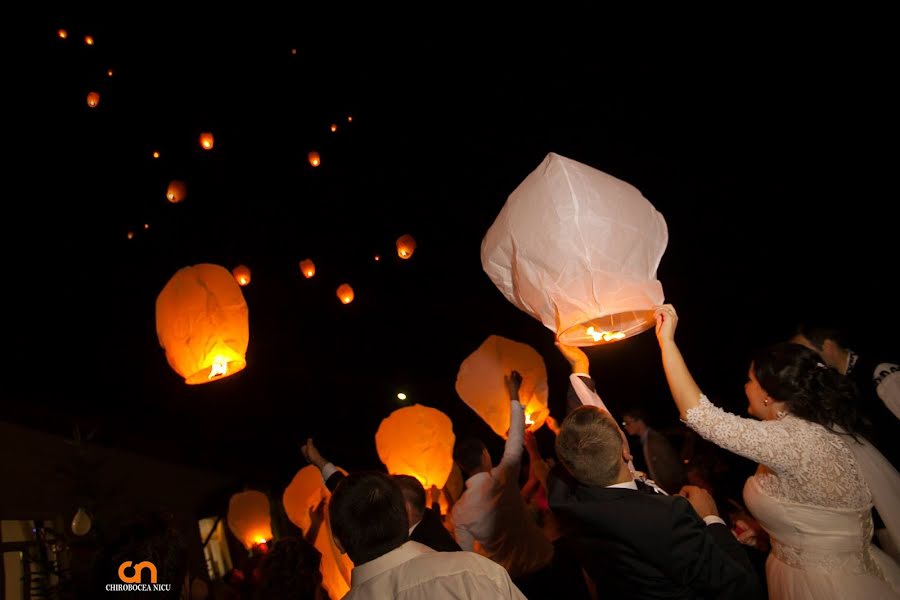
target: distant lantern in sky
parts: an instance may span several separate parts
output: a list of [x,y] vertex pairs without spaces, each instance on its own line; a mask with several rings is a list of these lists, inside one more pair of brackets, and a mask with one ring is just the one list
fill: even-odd
[[66,30],[62,28],[58,30],[57,34],[60,39],[67,39],[68,35],[68,34]]
[[144,223],[143,228],[144,226],[144,230],[149,230],[150,226],[149,223]]
[[98,106],[100,98],[99,93],[92,91],[87,94],[87,104],[90,108],[94,108]]
[[113,69],[110,68],[109,70],[108,68],[107,75],[110,77],[112,77],[114,73]]
[[314,276],[316,271],[314,262],[310,259],[306,259],[299,262],[299,267],[302,274],[308,279]]
[[227,377],[244,369],[246,365],[245,357],[249,339],[248,307],[238,284],[229,271],[223,267],[211,264],[201,264],[180,269],[168,282],[156,300],[156,326],[159,342],[171,367],[189,384],[201,384]]
[[211,150],[214,145],[214,137],[212,133],[208,132],[204,132],[200,134],[199,142],[202,148],[206,150]]
[[86,45],[93,46],[94,44],[94,38],[90,35],[86,35],[84,38]]
[[134,232],[132,231],[128,231],[127,234],[127,239],[130,240],[134,238]]
[[308,152],[308,160],[312,167],[316,167],[320,166],[321,162],[319,153],[315,151]]
[[235,536],[248,549],[266,542],[272,538],[270,507],[267,496],[260,491],[250,490],[233,495],[230,500],[227,516],[227,523],[229,528]]
[[166,197],[171,203],[176,204],[184,200],[186,196],[186,185],[183,181],[177,180],[172,180],[169,184],[167,190]]
[[407,234],[396,240],[396,245],[398,256],[403,259],[408,259],[412,257],[416,247],[416,241],[411,235]]
[[376,254],[374,257],[374,260],[377,262],[379,262],[381,257],[379,257],[381,256]]
[[343,304],[347,304],[351,303],[354,299],[355,295],[352,287],[348,284],[343,284],[338,287],[337,292],[337,296]]
[[483,269],[505,297],[516,306],[540,321],[564,344],[586,346],[610,343],[638,334],[654,326],[654,307],[664,302],[663,288],[655,275],[668,241],[666,220],[636,187],[594,168],[550,152],[544,160],[511,194],[482,241],[481,258]]
[[395,410],[381,422],[375,436],[376,447],[378,455],[390,474],[405,474],[417,478],[427,490],[433,485],[443,489],[453,467],[453,450],[455,439],[450,418],[439,410],[421,405],[414,405]]
[[350,122],[354,121],[353,120],[352,114],[347,116],[347,121]]
[[233,276],[239,285],[244,286],[248,285],[251,280],[251,271],[247,266],[243,265],[237,265],[232,271]]
[[158,159],[160,157],[160,153],[159,151],[155,151],[151,154],[154,159]]
[[332,132],[336,132],[337,130],[337,125],[335,124],[331,124],[330,127],[330,131]]
[[296,55],[297,54],[297,50],[298,49],[294,48],[290,50],[292,55]]

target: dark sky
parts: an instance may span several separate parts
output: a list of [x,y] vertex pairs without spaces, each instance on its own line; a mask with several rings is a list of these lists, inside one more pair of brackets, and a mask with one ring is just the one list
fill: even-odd
[[[550,374],[551,408],[560,417],[567,366],[553,348],[553,334],[504,299],[480,268],[479,243],[510,192],[552,151],[608,172],[637,186],[666,218],[671,239],[657,276],[682,316],[678,337],[702,387],[734,411],[745,407],[741,388],[751,348],[783,337],[794,322],[816,313],[833,318],[866,346],[896,347],[897,202],[894,184],[897,94],[891,89],[896,69],[876,15],[839,21],[860,39],[851,43],[827,28],[732,21],[659,35],[641,22],[582,28],[595,15],[576,9],[556,15],[572,29],[459,28],[441,34],[436,25],[373,27],[356,34],[339,16],[250,12],[201,16],[149,9],[138,14],[46,14],[21,23],[11,61],[8,122],[5,218],[6,374],[0,406],[2,418],[65,434],[75,425],[96,430],[97,441],[238,475],[248,481],[285,478],[300,464],[297,443],[313,434],[327,453],[349,467],[377,466],[373,440],[379,421],[397,407],[396,392],[450,414],[459,435],[487,435],[487,430],[457,397],[453,387],[459,363],[491,333],[531,344],[545,356]],[[168,366],[155,334],[155,297],[176,269],[201,262],[251,266],[254,281],[243,290],[251,313],[247,370],[232,378],[204,386],[186,386]],[[652,332],[590,353],[602,394],[614,406],[640,402],[662,424],[674,416]],[[392,243],[402,233],[414,234],[419,246],[410,262],[397,259]],[[165,202],[165,187],[173,177],[188,182],[188,198],[178,206]],[[358,297],[349,307],[338,304],[335,288],[350,281]],[[313,256],[319,273],[309,282],[299,276],[297,260]],[[196,141],[201,130],[215,133],[215,149],[204,153]],[[323,165],[314,171],[305,160],[308,150],[320,151]],[[102,94],[98,109],[89,110],[84,99],[91,89]]]

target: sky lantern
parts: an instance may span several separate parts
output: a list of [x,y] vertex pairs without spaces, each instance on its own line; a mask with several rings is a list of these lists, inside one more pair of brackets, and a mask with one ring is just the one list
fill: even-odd
[[[314,262],[310,259],[306,259],[299,262],[299,266],[300,270],[304,277],[308,279],[314,276],[316,271]],[[351,292],[352,295],[352,289]]]
[[510,401],[504,378],[514,370],[519,372],[523,378],[519,398],[525,410],[527,430],[534,431],[541,427],[549,414],[547,372],[542,356],[531,346],[492,334],[482,343],[480,347],[462,362],[457,376],[456,390],[461,399],[481,417],[500,437],[507,438],[510,416]]
[[283,493],[283,505],[288,519],[302,531],[304,536],[308,533],[311,525],[310,510],[316,508],[323,499],[326,503],[326,512],[324,521],[314,541],[314,546],[321,554],[320,572],[323,578],[323,585],[331,598],[341,598],[349,591],[350,575],[354,565],[347,555],[340,552],[334,544],[331,532],[330,517],[327,511],[327,503],[331,495],[325,485],[318,468],[312,465],[307,465],[298,471]]
[[89,35],[85,35],[84,40],[87,46],[93,46],[94,44],[94,40],[93,36]]
[[112,70],[111,68],[107,70],[107,75],[110,77],[112,77],[114,73],[113,68]]
[[481,256],[483,269],[508,300],[553,331],[561,342],[571,345],[589,346],[615,342],[654,327],[653,309],[664,302],[664,293],[655,273],[669,240],[665,219],[635,187],[596,169],[550,152],[538,167],[514,190],[482,241]]
[[291,54],[294,55],[298,54],[297,53],[297,49],[296,48],[292,48],[291,50]]
[[407,234],[397,239],[396,244],[398,256],[403,259],[408,259],[412,257],[416,247],[416,241],[411,235]]
[[201,147],[205,150],[211,150],[214,146],[214,137],[212,133],[208,132],[204,132],[200,134],[199,140]]
[[183,181],[177,180],[172,180],[169,184],[167,190],[166,197],[171,203],[176,204],[184,200],[186,196],[186,185]]
[[225,378],[242,370],[246,365],[245,356],[249,339],[248,308],[239,286],[232,274],[223,267],[211,264],[201,264],[180,269],[166,284],[156,301],[156,325],[159,342],[171,367],[189,384],[200,384]]
[[337,292],[337,296],[343,304],[347,304],[351,303],[354,299],[355,295],[352,287],[348,284],[343,284],[338,287]]
[[248,550],[257,545],[265,543],[273,538],[271,527],[270,505],[267,496],[259,491],[249,490],[233,495],[230,500],[227,516],[228,527],[235,536]]
[[160,152],[158,151],[153,151],[152,156],[154,159],[158,159],[160,156]]
[[94,108],[98,106],[100,100],[100,96],[98,92],[92,91],[87,94],[87,104],[90,108]]
[[375,435],[376,448],[380,459],[390,474],[406,474],[417,478],[427,490],[433,485],[443,489],[453,467],[453,450],[455,439],[450,418],[439,410],[417,404],[395,410],[381,423]]
[[68,35],[67,30],[60,28],[57,32],[58,37],[61,39],[67,39]]
[[375,262],[379,262],[381,257],[379,257],[381,256],[376,254],[374,257]]
[[128,240],[132,240],[134,237],[134,232],[132,231],[128,231],[126,235]]
[[243,287],[249,284],[251,280],[251,271],[247,266],[243,265],[238,265],[232,270],[232,274],[239,285]]
[[338,127],[337,126],[336,124],[331,124],[330,126],[330,130],[333,134],[334,133],[336,132]]
[[353,120],[352,114],[347,116],[347,121],[350,122],[354,121]]
[[308,160],[311,166],[316,167],[320,166],[321,162],[320,156],[318,152],[312,151],[308,153]]

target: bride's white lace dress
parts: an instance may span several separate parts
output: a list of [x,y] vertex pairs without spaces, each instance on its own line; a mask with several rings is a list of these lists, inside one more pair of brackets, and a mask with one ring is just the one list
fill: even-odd
[[[744,498],[748,509],[770,535],[772,547],[766,566],[769,595],[772,600],[803,599],[815,600],[900,598],[900,569],[896,562],[871,543],[873,528],[871,513],[873,498],[867,479],[899,478],[895,469],[873,475],[865,472],[855,454],[860,445],[819,425],[788,414],[774,421],[763,421],[735,416],[716,407],[702,395],[699,407],[688,410],[685,422],[704,438],[735,453],[760,463],[759,470],[745,483]],[[878,454],[871,446],[865,445],[868,452]],[[900,500],[888,498],[891,505]]]

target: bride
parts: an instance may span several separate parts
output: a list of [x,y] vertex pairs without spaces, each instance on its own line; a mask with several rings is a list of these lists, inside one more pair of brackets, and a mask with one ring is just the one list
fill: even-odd
[[900,598],[900,565],[871,543],[873,528],[871,510],[873,503],[885,522],[896,549],[900,540],[900,475],[860,434],[861,425],[853,409],[855,389],[836,371],[825,366],[815,353],[797,344],[779,344],[757,354],[750,366],[745,390],[749,403],[748,412],[758,420],[734,416],[716,407],[700,392],[673,338],[678,318],[671,304],[656,309],[656,330],[667,380],[683,421],[708,441],[759,463],[758,471],[745,483],[745,504],[771,537],[772,548],[766,566],[769,595],[771,599],[806,599],[810,600]]

